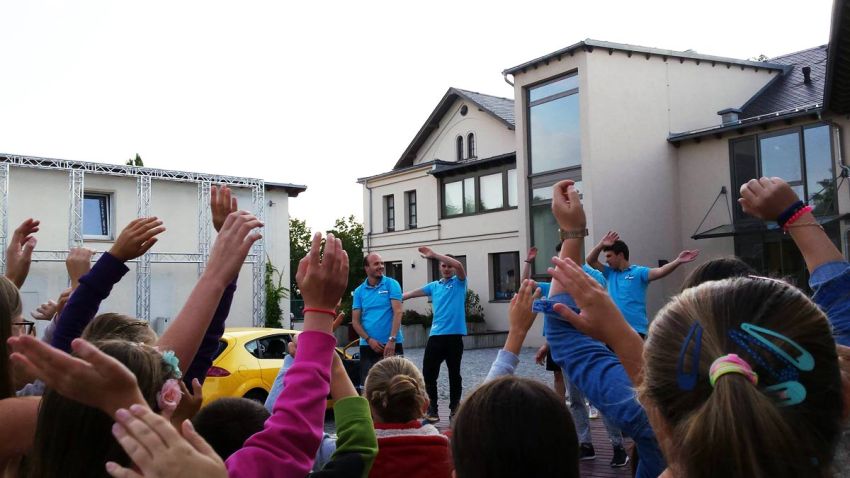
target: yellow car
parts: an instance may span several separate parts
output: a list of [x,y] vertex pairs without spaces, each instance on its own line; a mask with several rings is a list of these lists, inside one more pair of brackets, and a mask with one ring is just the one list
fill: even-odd
[[[220,340],[219,347],[214,356],[212,365],[208,371],[203,386],[203,405],[222,397],[242,397],[264,402],[269,393],[287,354],[288,344],[299,331],[285,329],[236,327],[226,329]],[[336,349],[352,379],[359,378],[359,360],[348,355],[345,351],[349,347]]]

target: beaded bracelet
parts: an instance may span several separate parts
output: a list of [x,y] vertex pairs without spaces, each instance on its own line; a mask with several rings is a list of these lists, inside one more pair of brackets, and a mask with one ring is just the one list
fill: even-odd
[[805,214],[813,210],[812,206],[807,205],[803,207],[796,212],[783,224],[782,223],[782,228],[787,231],[789,227],[801,217]]
[[805,204],[802,200],[798,200],[787,208],[781,213],[780,213],[776,219],[777,223],[782,229],[792,216],[805,206]]

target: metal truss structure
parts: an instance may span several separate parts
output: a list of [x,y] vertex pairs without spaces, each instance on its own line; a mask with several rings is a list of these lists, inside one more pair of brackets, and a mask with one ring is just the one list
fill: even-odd
[[[83,215],[84,183],[86,174],[106,175],[137,178],[137,217],[150,216],[151,179],[198,184],[198,252],[148,252],[138,259],[133,261],[136,265],[136,314],[138,318],[150,321],[151,275],[152,264],[197,264],[199,277],[203,272],[211,251],[211,231],[210,192],[213,184],[247,188],[252,189],[252,209],[258,220],[265,221],[265,182],[261,179],[187,172],[129,166],[113,165],[34,157],[0,154],[0,273],[5,272],[5,250],[9,239],[8,208],[10,167],[69,171],[69,209],[68,250],[38,250],[33,252],[33,262],[64,262],[71,247],[83,246]],[[253,306],[252,321],[255,327],[265,324],[265,291],[264,287],[265,255],[264,241],[257,240],[245,262],[252,265]]]

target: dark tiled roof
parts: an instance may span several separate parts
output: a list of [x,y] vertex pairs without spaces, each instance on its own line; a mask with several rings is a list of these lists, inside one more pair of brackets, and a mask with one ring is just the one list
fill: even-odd
[[483,94],[461,89],[455,89],[464,95],[470,100],[476,103],[484,109],[492,113],[511,125],[515,127],[514,103],[513,99],[506,98]]
[[[790,66],[786,71],[778,76],[740,108],[742,111],[741,118],[750,118],[780,111],[786,111],[823,102],[824,84],[826,75],[827,57],[827,45],[820,46],[770,59],[770,63]],[[802,69],[807,66],[811,68],[811,83],[805,84]]]
[[435,176],[440,176],[477,170],[516,162],[516,152],[512,152],[487,158],[470,160],[465,160],[456,162],[436,161],[432,169],[431,174]]

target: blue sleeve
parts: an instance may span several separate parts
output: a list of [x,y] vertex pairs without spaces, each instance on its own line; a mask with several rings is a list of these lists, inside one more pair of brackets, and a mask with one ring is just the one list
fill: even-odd
[[642,283],[646,284],[649,283],[649,278],[650,268],[642,266],[638,268],[639,270],[639,275]]
[[422,289],[423,293],[427,296],[432,296],[433,292],[434,282],[428,282]]
[[484,383],[486,383],[502,376],[513,375],[519,362],[519,357],[511,352],[502,349],[500,349],[496,358],[492,364]]
[[[568,377],[607,418],[611,422],[634,440],[641,457],[636,476],[641,477],[656,477],[664,471],[666,465],[645,411],[637,400],[633,385],[617,357],[604,344],[585,335],[554,313],[550,313],[545,316],[544,328],[553,359],[564,370]],[[575,301],[567,294],[560,294],[549,299],[575,308]]]
[[812,299],[826,314],[832,326],[836,342],[845,346],[850,346],[850,264],[843,261],[837,261],[824,264],[815,269],[811,275],[809,283],[814,292]]
[[274,381],[271,389],[263,406],[271,413],[273,413],[273,407],[278,397],[285,387],[285,375],[294,362],[294,356],[287,354],[277,376]]
[[352,295],[353,297],[352,309],[362,309],[361,299],[360,294],[360,289],[359,287],[354,290],[354,291]]
[[91,270],[80,278],[78,286],[71,295],[57,322],[51,342],[52,346],[60,350],[70,353],[70,346],[72,341],[80,336],[85,328],[97,314],[101,302],[108,297],[113,286],[118,283],[129,270],[123,262],[106,251],[94,265]]
[[393,300],[402,301],[402,291],[400,285],[397,281],[393,279],[389,283],[389,298]]
[[581,267],[587,274],[598,282],[603,286],[607,288],[607,282],[604,276],[601,272],[594,268],[586,264]]
[[612,270],[607,264],[605,265],[603,265],[603,269],[602,271],[603,277],[607,280]]

